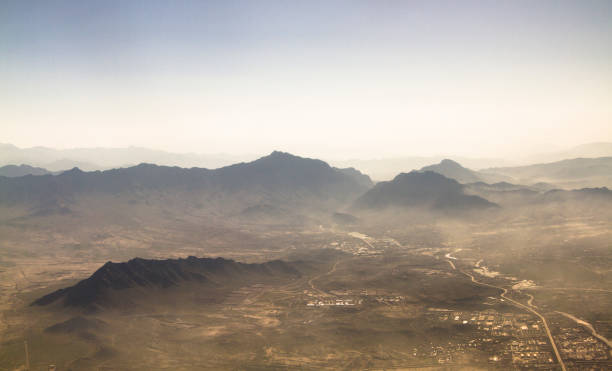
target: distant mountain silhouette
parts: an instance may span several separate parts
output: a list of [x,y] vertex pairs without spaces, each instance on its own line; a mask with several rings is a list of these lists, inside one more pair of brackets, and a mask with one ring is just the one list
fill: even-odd
[[612,157],[612,142],[595,142],[593,143],[588,143],[576,146],[565,151],[561,152],[567,158],[587,158],[608,157]]
[[482,182],[477,182],[464,185],[467,193],[476,195],[502,206],[502,207],[509,206],[523,205],[529,203],[536,202],[541,194],[542,189],[537,187],[513,184],[506,182],[501,182],[490,184]]
[[612,187],[612,157],[600,157],[598,158],[581,158],[569,159],[556,162],[514,167],[493,168],[482,170],[488,173],[502,175],[513,178],[517,183],[526,184],[531,184],[545,182],[568,188],[598,187],[605,186]]
[[138,295],[147,295],[147,289],[167,289],[180,286],[187,283],[192,283],[212,288],[224,288],[270,281],[297,278],[301,276],[301,272],[297,270],[294,264],[278,260],[257,264],[246,264],[220,258],[203,258],[189,257],[185,259],[151,260],[136,258],[124,263],[117,263],[107,262],[88,278],[79,282],[73,286],[55,291],[34,301],[31,305],[42,306],[57,303],[61,306],[76,307],[93,309],[115,305],[114,295],[124,290],[139,288]]
[[486,183],[481,181],[479,182],[469,183],[465,186],[470,189],[482,190],[501,191],[514,191],[518,190],[527,189],[540,190],[536,187],[531,187],[523,185],[514,184],[506,182],[499,182],[491,184]]
[[[428,165],[438,163],[446,158],[446,156],[433,156],[423,157],[415,156],[405,157],[394,157],[370,159],[352,159],[331,161],[331,165],[342,167],[354,167],[367,174],[375,180],[380,181],[393,179],[397,174],[414,170],[418,170]],[[452,156],[453,160],[459,162],[464,166],[472,169],[476,169],[511,165],[512,162],[500,159],[486,158],[470,158],[458,156]]]
[[537,204],[548,204],[551,206],[568,202],[572,202],[574,206],[581,206],[601,208],[606,208],[611,206],[612,200],[612,191],[605,187],[595,188],[585,188],[570,190],[554,189],[548,184],[539,183],[531,186],[519,185],[502,182],[493,184],[488,184],[481,182],[466,184],[465,187],[466,191],[479,196],[503,206],[527,206],[532,207]]
[[568,191],[564,190],[551,190],[544,193],[541,198],[542,201],[551,202],[553,201],[558,202],[570,201],[589,202],[594,202],[598,204],[598,206],[609,207],[612,202],[612,191],[606,187],[601,187],[597,188],[585,188]]
[[382,209],[390,207],[400,207],[404,208],[415,207],[424,207],[442,210],[479,209],[495,206],[494,204],[478,196],[464,194],[464,187],[456,181],[431,171],[420,172],[414,171],[400,174],[391,181],[378,183],[375,187],[369,190],[355,202],[354,207],[358,209]]
[[44,175],[51,174],[51,172],[43,168],[38,167],[34,167],[27,165],[21,164],[23,165],[8,165],[0,167],[0,176],[11,177],[19,177],[29,175]]
[[528,163],[543,163],[558,162],[563,160],[579,158],[589,158],[612,157],[612,142],[595,142],[593,143],[588,143],[576,146],[563,150],[546,153],[542,153],[529,156],[526,159]]
[[443,159],[439,164],[427,166],[422,168],[421,171],[431,171],[445,176],[445,177],[453,179],[461,183],[471,183],[483,180],[475,171],[465,168],[458,163],[449,159]]
[[340,197],[342,192],[352,193],[362,191],[372,186],[370,178],[353,169],[337,169],[320,160],[304,158],[281,152],[276,151],[271,154],[252,162],[233,165],[212,171],[214,184],[220,185],[228,189],[241,189],[255,187],[260,187],[275,191],[298,190],[307,190],[322,197]]
[[76,168],[62,173],[56,176],[48,175],[38,177],[0,178],[0,203],[7,204],[27,203],[33,205],[53,205],[73,200],[76,196],[85,197],[103,194],[116,196],[123,194],[135,194],[146,199],[151,192],[171,192],[175,197],[190,198],[201,198],[205,196],[211,199],[227,200],[227,206],[234,202],[240,210],[260,204],[314,205],[327,202],[336,203],[349,202],[371,187],[372,183],[368,177],[353,169],[339,169],[333,168],[323,161],[304,158],[280,152],[275,152],[252,162],[238,164],[214,170],[199,168],[184,168],[160,166],[149,164],[141,164],[133,167],[91,172],[84,172]]
[[197,167],[217,168],[241,161],[256,158],[256,155],[201,154],[187,153],[174,153],[158,150],[131,146],[122,148],[86,148],[58,149],[43,147],[18,148],[12,144],[0,144],[0,166],[8,164],[27,164],[45,168],[51,171],[60,171],[76,167],[86,171],[104,170],[114,168],[130,166],[140,163],[153,163],[166,166]]
[[481,181],[489,183],[504,182],[512,179],[508,177],[498,174],[491,174],[477,171],[466,168],[457,162],[449,159],[444,159],[439,164],[431,165],[421,168],[421,171],[432,171],[440,174],[457,181],[462,184],[473,183]]

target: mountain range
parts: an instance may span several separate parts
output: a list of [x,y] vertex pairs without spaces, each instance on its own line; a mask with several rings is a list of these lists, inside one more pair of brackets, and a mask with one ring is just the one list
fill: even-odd
[[563,160],[577,158],[587,158],[608,157],[612,157],[612,143],[608,142],[596,142],[592,143],[588,143],[565,149],[545,153],[541,153],[529,156],[521,160],[521,165],[537,163],[544,163],[557,162]]
[[[35,167],[40,167],[52,172],[64,171],[76,167],[86,171],[91,171],[133,166],[140,163],[153,163],[164,166],[197,167],[214,169],[244,161],[251,161],[259,156],[254,154],[244,155],[175,153],[139,147],[111,148],[90,148],[58,149],[43,147],[20,148],[13,145],[0,143],[0,166],[25,164]],[[586,144],[559,151],[506,159],[496,158],[476,158],[457,156],[450,156],[452,159],[471,169],[483,169],[516,166],[537,163],[555,162],[567,159],[580,158],[612,157],[612,143],[603,142]],[[418,169],[443,160],[449,156],[405,156],[375,159],[330,159],[329,163],[338,168],[356,168],[369,175],[376,180],[389,180],[399,173]]]
[[474,169],[496,166],[507,166],[513,163],[507,160],[492,158],[473,158],[458,156],[407,156],[405,157],[398,157],[374,159],[355,159],[330,161],[334,166],[345,167],[354,167],[371,176],[374,181],[392,180],[399,173],[422,169],[422,168],[445,160],[451,157],[455,161]]
[[598,158],[577,158],[550,163],[511,167],[492,168],[477,170],[469,169],[450,159],[444,159],[440,163],[421,168],[420,171],[432,171],[456,180],[461,183],[466,184],[480,182],[492,184],[497,183],[528,185],[532,187],[549,189],[554,188],[574,189],[579,188],[608,186],[612,188],[612,157],[602,157]]
[[[2,219],[8,220],[19,217],[55,215],[104,215],[111,220],[122,214],[130,220],[141,204],[143,213],[157,212],[159,216],[195,214],[234,219],[250,223],[264,223],[303,224],[310,220],[315,223],[322,217],[346,224],[346,219],[337,216],[347,214],[353,224],[361,211],[383,210],[392,207],[406,209],[410,208],[457,212],[528,204],[532,202],[564,202],[568,200],[579,201],[582,194],[557,192],[555,197],[544,195],[557,187],[559,179],[573,179],[578,184],[594,174],[605,174],[597,178],[605,185],[606,174],[610,174],[610,158],[568,160],[556,163],[516,168],[498,168],[481,171],[468,169],[451,160],[445,159],[438,164],[425,167],[418,171],[398,174],[393,180],[373,184],[369,177],[352,168],[344,169],[335,168],[320,160],[304,158],[277,151],[249,163],[240,163],[216,169],[168,167],[144,163],[136,166],[102,171],[85,172],[77,168],[54,175],[0,177],[0,203]],[[609,193],[605,187],[599,193],[606,201]],[[593,192],[584,190],[584,199]],[[511,182],[518,177],[525,183]]]
[[[25,205],[39,212],[67,212],[81,201],[104,197],[111,202],[143,202],[164,207],[171,199],[192,207],[209,208],[215,212],[227,215],[250,210],[258,210],[257,206],[266,205],[295,212],[301,209],[327,209],[331,211],[340,205],[350,202],[373,185],[369,177],[353,169],[336,169],[322,161],[304,158],[280,152],[274,152],[269,155],[248,163],[241,163],[217,169],[167,167],[150,164],[141,164],[133,167],[91,172],[84,172],[77,168],[56,175],[30,176],[10,178],[0,178],[0,205],[8,206]],[[285,213],[278,216],[285,217]]]
[[[390,180],[399,173],[420,169],[431,164],[438,163],[446,159],[450,158],[470,169],[484,169],[517,166],[525,166],[529,164],[555,162],[568,159],[581,158],[612,157],[612,143],[601,142],[585,144],[558,151],[531,155],[516,156],[511,158],[484,158],[457,156],[408,156],[371,159],[351,159],[330,161],[335,166],[356,168],[371,176],[375,180]],[[498,177],[504,174],[487,174],[496,177],[479,179],[488,182],[494,182],[503,181]]]

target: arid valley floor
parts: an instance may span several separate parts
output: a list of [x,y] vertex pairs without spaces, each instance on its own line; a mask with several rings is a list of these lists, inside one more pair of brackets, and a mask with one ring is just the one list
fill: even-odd
[[[187,216],[153,229],[114,226],[101,230],[91,227],[65,228],[45,224],[51,219],[40,218],[39,224],[13,222],[2,225],[3,245],[0,258],[0,370],[25,369],[24,340],[28,346],[31,370],[40,370],[53,363],[60,370],[337,369],[611,369],[612,363],[609,340],[612,336],[612,276],[610,272],[612,228],[608,219],[578,218],[534,223],[527,219],[507,220],[503,228],[496,222],[467,225],[435,222],[389,227],[322,225],[309,228],[245,225],[202,228],[195,216]],[[149,290],[137,306],[100,311],[65,308],[51,310],[30,304],[38,297],[88,277],[108,260],[123,261],[135,256],[159,259],[217,255],[243,262],[261,262],[277,259],[305,262],[308,269],[300,278],[262,283],[250,282],[224,290],[195,294],[190,288]]]

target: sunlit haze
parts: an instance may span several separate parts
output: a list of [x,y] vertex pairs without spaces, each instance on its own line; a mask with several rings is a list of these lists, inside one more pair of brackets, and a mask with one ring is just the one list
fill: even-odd
[[612,3],[608,1],[169,1],[3,1],[0,7],[0,141],[21,146],[48,146],[57,148],[142,146],[177,152],[257,154],[277,149],[305,155],[329,158],[369,158],[406,155],[451,155],[501,157],[540,152],[596,141],[612,141]]

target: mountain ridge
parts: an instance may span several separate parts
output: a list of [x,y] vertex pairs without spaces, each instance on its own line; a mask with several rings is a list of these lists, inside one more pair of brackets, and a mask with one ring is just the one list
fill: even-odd
[[163,218],[169,215],[179,218],[188,213],[248,223],[261,222],[268,224],[298,224],[317,223],[317,219],[331,217],[332,213],[347,205],[372,186],[371,178],[353,169],[337,169],[320,160],[304,158],[277,151],[255,161],[237,164],[219,169],[169,167],[143,163],[132,167],[89,172],[74,168],[55,175],[45,175],[33,177],[0,178],[0,207],[7,211],[2,217],[6,220],[32,216],[48,217],[54,215],[63,215],[67,217],[88,217],[94,220],[99,216],[111,223],[119,219],[138,222],[134,216],[136,210]]
[[122,192],[152,189],[166,189],[171,188],[176,191],[244,192],[253,191],[260,191],[267,194],[288,195],[299,193],[324,199],[342,199],[359,194],[372,185],[370,178],[356,170],[333,168],[323,161],[299,157],[286,153],[276,151],[271,154],[249,163],[241,163],[218,169],[170,167],[144,163],[132,167],[90,172],[85,172],[77,168],[62,172],[58,175],[45,175],[34,178],[29,177],[7,178],[0,179],[0,200],[28,201],[37,198],[70,197],[79,194],[97,192],[118,194]]
[[294,265],[280,260],[275,260],[264,263],[254,264],[241,263],[230,259],[218,258],[199,258],[191,256],[187,258],[156,260],[135,258],[126,262],[114,263],[109,261],[99,268],[89,277],[72,286],[58,290],[43,296],[32,302],[30,306],[44,306],[56,303],[64,307],[76,307],[94,309],[98,307],[113,306],[112,295],[116,292],[136,288],[143,288],[166,289],[179,286],[185,283],[193,283],[215,288],[220,287],[231,286],[235,283],[241,284],[257,282],[275,278],[300,278],[302,273],[296,269]]
[[46,169],[39,167],[34,167],[26,164],[16,165],[12,165],[7,165],[0,167],[0,176],[9,177],[19,177],[23,176],[32,175],[37,176],[42,175],[53,174]]

